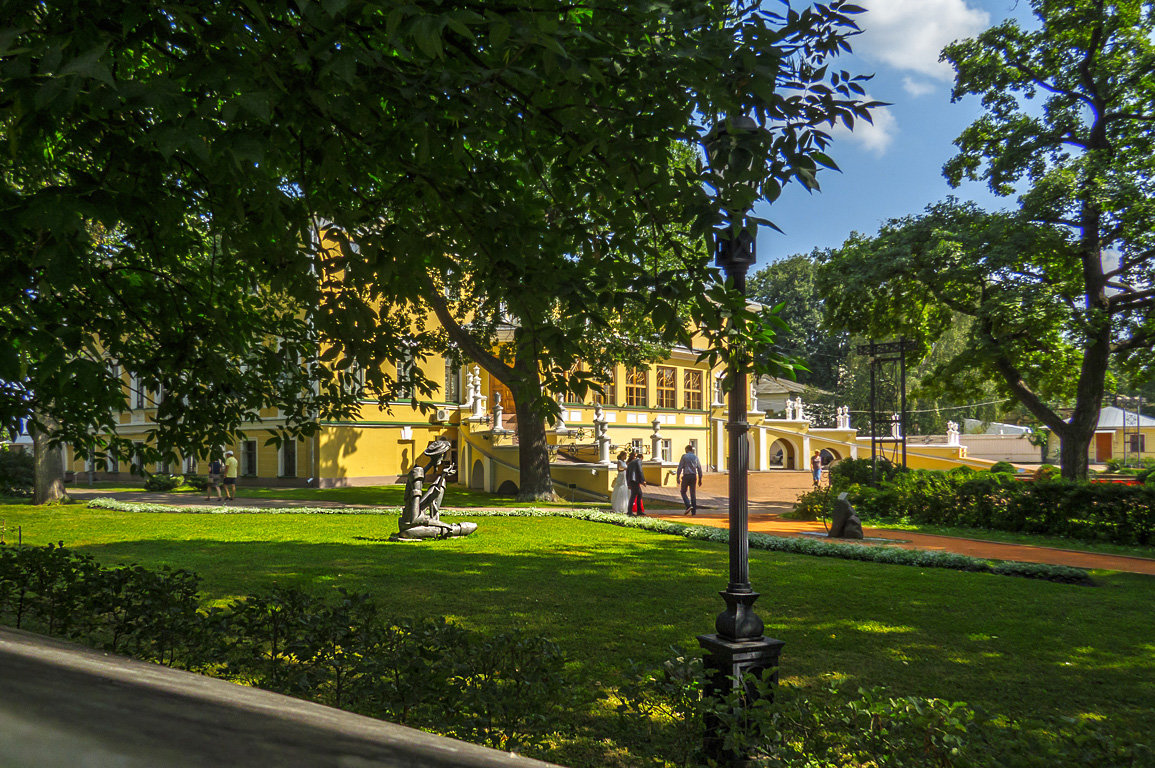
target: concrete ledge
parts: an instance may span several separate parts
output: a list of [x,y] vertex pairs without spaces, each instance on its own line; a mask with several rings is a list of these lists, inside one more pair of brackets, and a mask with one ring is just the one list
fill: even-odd
[[547,764],[254,688],[99,652],[85,647],[0,626],[0,765],[42,768],[156,768],[204,768],[226,766],[309,766],[341,768],[550,768]]

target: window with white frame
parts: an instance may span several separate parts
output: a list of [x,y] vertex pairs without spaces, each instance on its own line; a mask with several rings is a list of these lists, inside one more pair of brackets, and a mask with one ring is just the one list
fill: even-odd
[[661,460],[664,462],[672,462],[672,439],[662,439],[660,444],[661,454]]
[[631,369],[627,374],[626,385],[626,406],[643,407],[648,407],[648,370],[644,368]]
[[685,369],[683,376],[683,407],[687,410],[702,410],[703,404],[702,371],[693,369]]
[[657,408],[672,409],[676,408],[676,368],[668,366],[657,366],[655,375]]
[[394,399],[401,400],[409,400],[413,398],[415,391],[413,381],[416,368],[415,360],[410,352],[404,356],[395,360],[395,370],[396,386]]
[[281,445],[281,458],[282,468],[281,475],[284,477],[297,477],[297,448],[296,441],[292,439],[288,439]]
[[444,390],[446,402],[460,404],[461,400],[460,373],[460,365],[450,357],[446,357],[444,363],[444,373],[445,383]]
[[256,476],[258,473],[258,445],[256,440],[244,440],[241,445],[241,464],[240,469],[242,475],[249,476]]
[[604,392],[600,393],[596,391],[594,393],[594,403],[599,404],[612,406],[616,405],[616,370],[611,366],[601,378],[599,382],[602,386]]

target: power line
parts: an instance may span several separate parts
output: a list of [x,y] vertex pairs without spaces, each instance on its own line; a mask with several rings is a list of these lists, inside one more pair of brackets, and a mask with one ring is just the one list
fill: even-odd
[[[1009,399],[998,400],[955,406],[950,406],[937,408],[914,410],[908,410],[907,413],[929,413],[942,411],[959,410],[987,405],[1006,403]],[[866,411],[849,411],[853,414],[867,414],[871,412],[868,410]]]

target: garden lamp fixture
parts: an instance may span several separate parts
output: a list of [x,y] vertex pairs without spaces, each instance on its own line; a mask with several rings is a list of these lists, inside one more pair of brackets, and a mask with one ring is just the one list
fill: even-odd
[[[727,408],[729,495],[729,584],[720,594],[727,606],[716,618],[714,634],[699,635],[713,692],[721,695],[740,686],[749,694],[754,693],[741,682],[746,673],[760,675],[763,670],[777,668],[782,641],[763,637],[763,622],[752,608],[759,594],[752,589],[749,578],[748,509],[749,424],[746,419],[748,391],[746,372],[730,370]],[[725,222],[715,233],[715,261],[740,294],[745,297],[747,272],[755,260],[755,230],[746,224],[746,217],[758,194],[748,181],[758,175],[765,160],[765,132],[752,118],[742,115],[716,123],[703,140]],[[708,734],[715,729],[707,728],[707,750],[722,760],[737,760],[739,756],[723,754],[721,745]]]

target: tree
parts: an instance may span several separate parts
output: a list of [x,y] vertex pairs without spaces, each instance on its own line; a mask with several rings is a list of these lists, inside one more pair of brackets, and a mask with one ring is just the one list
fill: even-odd
[[[997,377],[1001,388],[1059,437],[1063,476],[1084,477],[1108,368],[1113,358],[1139,382],[1150,378],[1155,324],[1153,178],[1155,171],[1155,67],[1155,10],[1149,2],[1046,2],[1031,2],[1040,28],[1024,31],[1012,20],[946,48],[943,55],[957,70],[953,99],[980,94],[986,112],[955,141],[961,152],[944,167],[948,180],[957,186],[964,178],[985,180],[995,193],[1006,196],[1020,191],[1016,213],[990,214],[951,201],[929,208],[926,215],[888,223],[877,238],[852,237],[828,263],[843,284],[836,313],[843,323],[868,316],[872,328],[929,342],[943,331],[953,311],[976,318],[967,349],[936,373],[944,381],[960,380],[969,371]],[[1074,406],[1068,421],[1057,410],[1069,400]]]
[[[567,389],[577,340],[590,329],[607,329],[614,315],[643,310],[663,340],[688,340],[681,311],[712,334],[714,355],[740,350],[759,331],[739,298],[718,281],[699,250],[680,255],[676,270],[658,268],[669,228],[700,242],[721,219],[703,181],[732,202],[774,197],[792,177],[814,188],[832,123],[868,117],[859,78],[826,69],[827,59],[847,47],[856,9],[842,1],[776,13],[743,3],[651,2],[559,4],[544,0],[497,7],[490,3],[299,2],[146,4],[132,0],[5,0],[0,66],[0,121],[5,127],[3,208],[14,223],[1,240],[2,268],[18,276],[10,293],[15,357],[0,361],[0,378],[17,384],[3,406],[13,414],[37,407],[78,440],[95,426],[112,430],[124,397],[98,362],[110,353],[166,396],[153,434],[161,450],[237,428],[270,404],[287,411],[286,430],[309,430],[319,415],[348,412],[358,391],[354,367],[385,403],[399,388],[381,364],[448,344],[448,338],[397,308],[412,300],[438,309],[444,287],[463,282],[482,303],[466,308],[471,328],[448,321],[449,336],[465,348],[477,329],[506,315],[516,321],[513,366],[498,363],[490,348],[468,348],[516,393],[518,408],[542,418],[551,414],[546,391]],[[767,163],[722,177],[670,163],[669,145],[699,141],[698,117],[751,113],[772,128],[759,148]],[[534,495],[549,493],[543,438],[536,432],[523,436],[523,477]],[[432,391],[417,369],[408,383],[421,398]],[[346,240],[335,249],[321,232]]]
[[[1065,423],[1032,388],[1011,357],[996,360],[1010,391],[1041,421],[1061,438],[1060,456],[1064,477],[1084,476],[1109,362],[1115,357],[1141,381],[1150,376],[1155,328],[1155,274],[1155,201],[1150,184],[1155,168],[1155,5],[1139,0],[1108,3],[1098,0],[1062,3],[1033,0],[1032,7],[1042,27],[1028,32],[1008,21],[975,39],[949,45],[942,55],[958,70],[952,99],[981,94],[986,112],[955,141],[961,151],[944,169],[952,185],[965,178],[984,179],[996,194],[1010,195],[1015,184],[1024,184],[1019,201],[1022,218],[1062,233],[1065,247],[1050,273],[1039,278],[1057,282],[1070,314],[1063,338],[1080,354],[1072,372],[1074,411]],[[1046,95],[1040,110],[1029,112],[1017,98],[1030,101],[1041,92]]]
[[150,4],[117,1],[36,3],[9,0],[0,5],[0,178],[0,382],[0,420],[9,424],[31,416],[39,454],[68,441],[84,454],[130,456],[131,443],[117,436],[118,414],[127,407],[120,376],[130,373],[136,390],[158,409],[144,459],[166,459],[203,452],[229,439],[265,407],[280,408],[288,433],[310,428],[319,413],[348,413],[349,400],[321,365],[300,363],[315,358],[318,336],[307,315],[320,291],[314,281],[289,281],[285,275],[307,273],[308,210],[285,182],[282,164],[258,162],[269,124],[261,124],[259,97],[240,63],[219,61],[213,47],[219,27],[244,23],[223,4]]
[[[594,372],[574,370],[595,339],[613,357],[631,353],[620,320],[645,317],[654,345],[688,344],[690,323],[710,335],[715,359],[725,349],[740,361],[749,343],[770,337],[734,290],[723,285],[699,244],[721,220],[706,183],[747,209],[757,195],[772,199],[791,178],[815,187],[818,165],[834,165],[824,153],[830,124],[868,116],[858,79],[825,67],[855,29],[843,2],[775,15],[752,5],[640,2],[609,7],[536,5],[531,13],[496,20],[491,11],[457,14],[438,26],[435,39],[415,38],[438,75],[438,97],[417,99],[398,89],[408,75],[360,77],[342,84],[345,97],[321,124],[344,141],[348,153],[338,173],[310,180],[310,198],[331,203],[324,212],[350,240],[325,267],[332,290],[395,298],[389,309],[417,329],[430,308],[446,334],[424,333],[418,350],[453,344],[510,388],[517,406],[522,499],[552,495],[544,423],[558,412],[551,392],[583,392],[597,381]],[[671,145],[696,145],[704,132],[701,117],[753,113],[771,127],[757,148],[765,163],[719,178],[702,167],[672,160]],[[357,16],[358,34],[341,55],[370,61],[384,32]]]
[[823,300],[816,290],[815,279],[815,260],[820,253],[816,251],[809,255],[795,255],[772,263],[755,274],[748,283],[748,294],[750,298],[770,307],[782,305],[779,316],[789,328],[776,339],[776,348],[783,356],[801,361],[805,367],[798,373],[798,381],[823,390],[834,390],[839,384],[839,368],[849,352],[849,334],[828,328],[823,321]]

